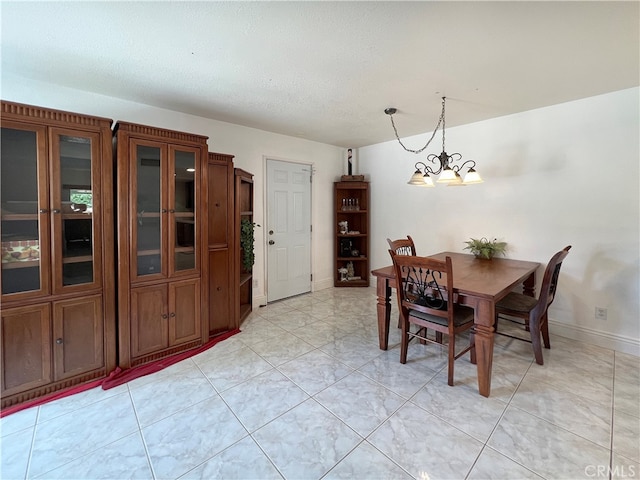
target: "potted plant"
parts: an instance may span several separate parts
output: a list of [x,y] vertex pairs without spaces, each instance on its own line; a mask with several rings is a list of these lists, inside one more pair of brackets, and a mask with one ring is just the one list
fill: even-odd
[[477,258],[486,259],[490,259],[497,255],[504,255],[507,247],[507,243],[497,241],[497,239],[489,240],[485,237],[478,239],[472,238],[468,241],[465,242],[467,246],[463,248],[466,250],[470,250],[473,255]]
[[255,223],[245,218],[241,219],[240,238],[240,245],[243,253],[242,260],[242,266],[245,271],[250,271],[255,263],[254,248],[254,226],[260,226]]

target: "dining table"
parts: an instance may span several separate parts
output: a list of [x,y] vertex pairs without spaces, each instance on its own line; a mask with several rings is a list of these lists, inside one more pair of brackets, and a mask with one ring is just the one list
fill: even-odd
[[[524,295],[535,296],[536,272],[541,263],[503,258],[481,259],[469,254],[445,251],[428,256],[440,260],[450,257],[452,262],[454,292],[457,296],[457,303],[474,308],[475,355],[471,355],[477,366],[478,386],[480,395],[489,397],[491,389],[491,377],[493,358],[494,340],[495,304],[521,284]],[[393,265],[372,270],[372,275],[376,276],[377,316],[380,349],[387,350],[390,324],[391,302],[391,290],[397,287]]]

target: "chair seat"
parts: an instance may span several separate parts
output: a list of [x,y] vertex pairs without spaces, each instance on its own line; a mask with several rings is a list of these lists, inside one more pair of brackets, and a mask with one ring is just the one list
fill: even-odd
[[[458,327],[474,320],[474,311],[472,308],[463,306],[457,306],[454,312],[454,326]],[[409,315],[421,319],[444,326],[448,326],[447,318],[445,318],[415,310],[409,309]]]
[[527,314],[533,310],[538,301],[536,298],[519,293],[511,292],[496,304],[496,311],[509,311]]

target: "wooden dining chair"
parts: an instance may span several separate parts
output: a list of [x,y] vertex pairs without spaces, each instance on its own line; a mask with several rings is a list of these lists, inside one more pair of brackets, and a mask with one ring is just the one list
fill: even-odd
[[[495,332],[501,335],[531,343],[536,361],[539,365],[543,365],[543,358],[541,340],[542,336],[545,348],[550,349],[550,343],[548,325],[548,309],[555,297],[560,269],[563,262],[572,246],[567,246],[552,257],[546,267],[538,299],[519,293],[511,292],[496,304]],[[499,318],[519,323],[530,332],[530,339],[520,337],[497,331]]]
[[[391,251],[398,255],[416,255],[416,250],[414,242],[411,236],[407,235],[406,239],[400,238],[402,239],[393,240],[386,238],[388,243]],[[400,328],[402,319],[401,315],[399,313],[398,322],[398,328]]]
[[[453,274],[451,258],[447,256],[444,261],[426,257],[396,254],[390,249],[397,285],[396,289],[402,322],[402,335],[400,360],[404,365],[407,361],[408,343],[413,338],[418,338],[423,342],[434,343],[443,348],[442,344],[427,337],[426,332],[427,327],[448,336],[448,384],[453,387],[454,371],[454,361],[475,347],[473,330],[471,334],[469,346],[456,353],[455,348],[455,339],[457,335],[472,328],[474,324],[474,309],[457,304],[453,286]],[[412,325],[418,327],[413,332]]]
[[416,251],[414,242],[411,236],[407,235],[407,239],[401,239],[393,240],[386,238],[390,249],[395,253],[399,255],[416,255]]

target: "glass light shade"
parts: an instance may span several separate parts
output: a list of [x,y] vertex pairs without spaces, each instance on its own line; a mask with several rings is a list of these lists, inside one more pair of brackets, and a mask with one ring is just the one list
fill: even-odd
[[466,184],[472,184],[483,183],[483,180],[477,172],[472,168],[470,168],[466,175],[465,175],[463,183]]
[[425,173],[424,176],[424,186],[427,187],[435,187],[435,185],[433,182],[433,181],[429,175]]
[[425,181],[424,176],[420,170],[416,170],[407,183],[410,185],[424,186],[425,185]]
[[455,174],[455,179],[447,184],[447,186],[465,186],[460,175],[459,176],[458,172],[454,172]]
[[446,183],[455,182],[456,180],[456,172],[449,167],[446,167],[442,172],[439,178],[438,177],[437,183]]

